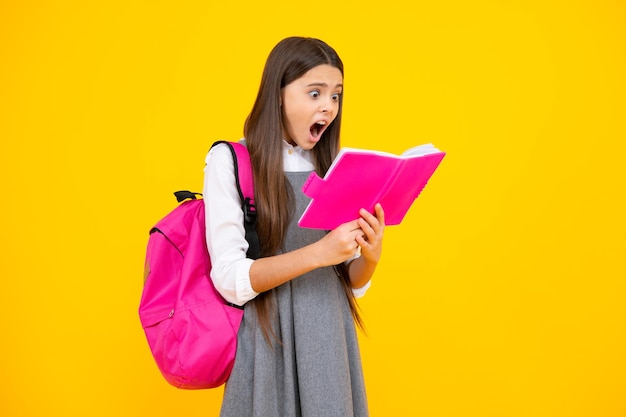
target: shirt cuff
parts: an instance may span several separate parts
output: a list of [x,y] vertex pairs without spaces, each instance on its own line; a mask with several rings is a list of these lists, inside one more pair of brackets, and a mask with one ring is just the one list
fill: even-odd
[[352,291],[355,297],[355,298],[359,298],[365,295],[365,294],[370,287],[371,285],[371,280],[369,280],[363,287],[359,288],[353,288]]
[[235,294],[236,300],[232,303],[242,306],[249,301],[256,297],[259,293],[255,292],[251,285],[250,274],[250,269],[254,259],[247,258],[241,261],[237,268],[235,282]]

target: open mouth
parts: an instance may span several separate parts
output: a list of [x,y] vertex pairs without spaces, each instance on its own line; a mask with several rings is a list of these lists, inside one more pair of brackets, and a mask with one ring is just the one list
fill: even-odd
[[310,128],[310,132],[313,138],[318,138],[324,131],[327,127],[328,126],[326,122],[325,121],[321,121],[313,124]]

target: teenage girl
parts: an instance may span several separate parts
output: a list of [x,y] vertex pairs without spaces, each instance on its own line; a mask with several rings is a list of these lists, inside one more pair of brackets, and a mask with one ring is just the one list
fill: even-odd
[[253,170],[258,233],[261,244],[261,257],[255,260],[246,257],[247,248],[240,202],[235,186],[232,156],[224,145],[215,146],[206,157],[204,189],[206,209],[207,243],[212,263],[212,278],[218,291],[230,302],[244,306],[245,312],[238,336],[238,346],[234,368],[225,388],[221,416],[296,417],[343,417],[368,415],[368,411],[355,323],[360,324],[354,298],[365,294],[381,255],[384,226],[384,214],[381,205],[375,207],[375,216],[362,209],[360,218],[344,224],[329,232],[299,228],[296,223],[309,200],[300,190],[312,170],[323,176],[338,152],[343,90],[343,64],[335,50],[319,39],[292,37],[283,40],[274,47],[267,60],[256,100],[244,126],[245,143],[249,151]]

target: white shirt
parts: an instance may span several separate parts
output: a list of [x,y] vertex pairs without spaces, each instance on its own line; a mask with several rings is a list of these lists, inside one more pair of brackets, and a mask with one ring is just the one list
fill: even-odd
[[[203,189],[205,208],[207,245],[212,264],[211,277],[218,292],[228,301],[241,306],[258,295],[251,286],[249,271],[254,260],[246,257],[248,246],[245,236],[240,199],[235,186],[233,161],[230,151],[226,146],[219,145],[214,147],[207,153]],[[311,153],[299,147],[283,142],[283,163],[285,172],[304,172],[314,170]],[[362,297],[370,286],[369,280],[364,287],[352,290],[356,297]]]

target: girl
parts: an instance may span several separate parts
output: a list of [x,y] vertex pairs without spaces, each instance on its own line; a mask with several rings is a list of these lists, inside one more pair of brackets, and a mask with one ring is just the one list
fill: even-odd
[[206,161],[204,187],[206,209],[207,243],[212,262],[212,278],[218,291],[230,302],[246,307],[239,333],[237,355],[233,371],[226,385],[221,413],[223,417],[322,416],[343,417],[368,415],[355,321],[360,325],[354,298],[365,294],[381,254],[384,225],[384,211],[378,204],[373,215],[362,209],[360,218],[344,224],[329,232],[298,228],[297,221],[309,201],[300,190],[311,171],[324,175],[339,150],[343,84],[343,64],[336,52],[324,42],[312,38],[290,37],[278,43],[268,57],[257,98],[244,126],[245,143],[249,150],[254,177],[257,230],[261,244],[261,257],[255,260],[245,257],[248,246],[244,236],[243,216],[235,186],[232,158],[226,146],[218,145],[209,152]]

